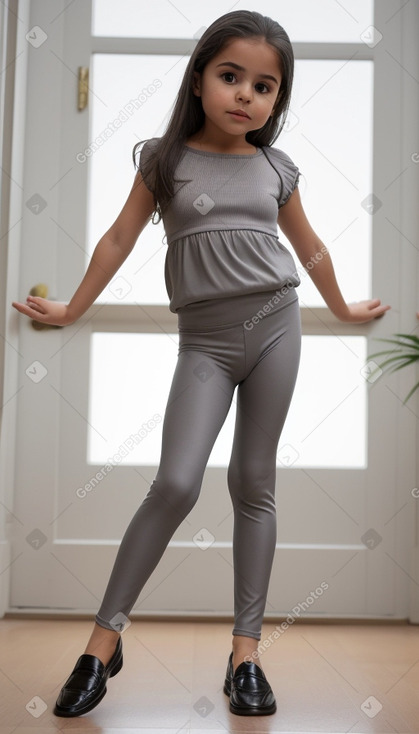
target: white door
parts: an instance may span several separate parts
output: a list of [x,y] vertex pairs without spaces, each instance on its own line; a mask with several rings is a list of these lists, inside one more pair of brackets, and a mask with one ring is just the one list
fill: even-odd
[[[342,325],[331,316],[305,276],[299,290],[304,335],[301,367],[294,400],[279,444],[277,481],[278,541],[265,618],[287,615],[402,618],[407,616],[409,596],[409,549],[413,542],[414,445],[410,438],[415,416],[401,403],[409,387],[409,373],[372,380],[364,367],[367,355],[379,348],[374,339],[402,330],[404,309],[414,306],[409,281],[399,293],[403,241],[400,206],[401,146],[401,86],[409,83],[400,62],[403,13],[392,15],[395,3],[376,3],[375,16],[368,15],[370,4],[355,2],[351,18],[327,12],[327,23],[314,24],[312,4],[300,2],[281,6],[283,22],[296,46],[296,81],[288,128],[275,143],[294,159],[304,174],[299,187],[310,222],[331,250],[346,300],[378,296],[394,307],[383,319],[365,326]],[[16,313],[19,332],[19,390],[13,400],[17,411],[15,487],[13,545],[9,609],[94,613],[98,609],[122,534],[154,478],[158,467],[162,418],[177,354],[176,317],[168,309],[163,274],[166,247],[162,227],[149,224],[123,268],[84,318],[66,329],[37,330]],[[25,50],[28,66],[20,293],[21,300],[35,283],[47,283],[50,297],[69,300],[85,271],[88,254],[121,210],[135,176],[130,152],[136,141],[160,134],[191,50],[203,27],[229,9],[220,1],[205,9],[185,0],[173,16],[155,3],[135,18],[132,2],[96,2],[93,28],[90,1],[34,0],[30,5],[30,29]],[[206,472],[199,501],[178,530],[133,610],[141,614],[231,614],[233,609],[232,512],[226,481],[236,401],[216,442]],[[77,110],[77,67],[90,67],[88,108]],[[278,18],[278,2],[264,0],[256,9]],[[386,29],[381,39],[369,26]],[[392,88],[391,104],[385,90]]]

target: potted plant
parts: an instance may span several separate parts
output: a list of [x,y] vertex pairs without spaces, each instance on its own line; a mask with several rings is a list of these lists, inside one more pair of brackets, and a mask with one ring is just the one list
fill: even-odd
[[[389,349],[374,353],[368,359],[372,359],[385,356],[388,357],[371,372],[372,375],[379,369],[385,372],[394,372],[419,360],[419,336],[408,334],[396,333],[392,339],[376,339],[379,341],[390,343],[394,345],[393,349]],[[419,387],[419,382],[417,382],[408,394],[403,402],[405,403]]]

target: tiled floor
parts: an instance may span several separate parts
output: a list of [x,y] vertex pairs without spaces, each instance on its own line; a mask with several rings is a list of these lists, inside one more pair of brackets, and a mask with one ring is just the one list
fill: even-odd
[[[276,696],[278,709],[273,716],[245,717],[229,713],[228,698],[222,690],[231,641],[231,623],[134,621],[123,633],[124,664],[120,673],[108,681],[107,695],[89,715],[69,719],[54,717],[52,710],[59,691],[85,646],[92,623],[85,621],[0,619],[0,734],[50,734],[54,732],[104,734],[192,734],[238,732],[298,733],[317,732],[358,734],[367,732],[419,734],[419,627],[405,624],[307,624],[296,622],[281,633],[261,656],[261,663]],[[275,628],[275,624],[264,624],[262,642]]]

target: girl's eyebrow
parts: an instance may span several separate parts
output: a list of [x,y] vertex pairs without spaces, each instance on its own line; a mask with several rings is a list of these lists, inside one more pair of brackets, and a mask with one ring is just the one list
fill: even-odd
[[[245,68],[233,62],[227,61],[228,62],[223,62],[217,65],[216,68],[220,66],[230,66],[240,71],[246,71]],[[279,84],[277,80],[274,76],[267,74],[257,74],[262,78],[269,79],[276,83],[279,87]]]

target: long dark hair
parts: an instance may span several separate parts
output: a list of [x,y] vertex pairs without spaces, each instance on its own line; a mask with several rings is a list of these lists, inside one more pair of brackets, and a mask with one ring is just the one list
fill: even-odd
[[[162,213],[174,194],[174,174],[183,152],[186,140],[201,129],[205,120],[205,115],[200,98],[193,93],[193,72],[202,73],[208,62],[221,50],[228,40],[239,38],[261,37],[277,51],[282,78],[272,115],[261,129],[249,131],[246,135],[246,141],[257,147],[272,145],[279,135],[284,125],[289,106],[294,72],[294,55],[289,37],[283,28],[274,20],[255,11],[240,10],[228,13],[215,20],[205,31],[198,42],[190,58],[165,132],[154,147],[153,152],[142,167],[144,178],[151,183],[155,201],[155,210],[153,214],[153,223],[157,224],[162,217]],[[146,141],[141,141],[134,146],[132,154],[135,167],[137,149]],[[159,217],[154,221],[156,213]]]

